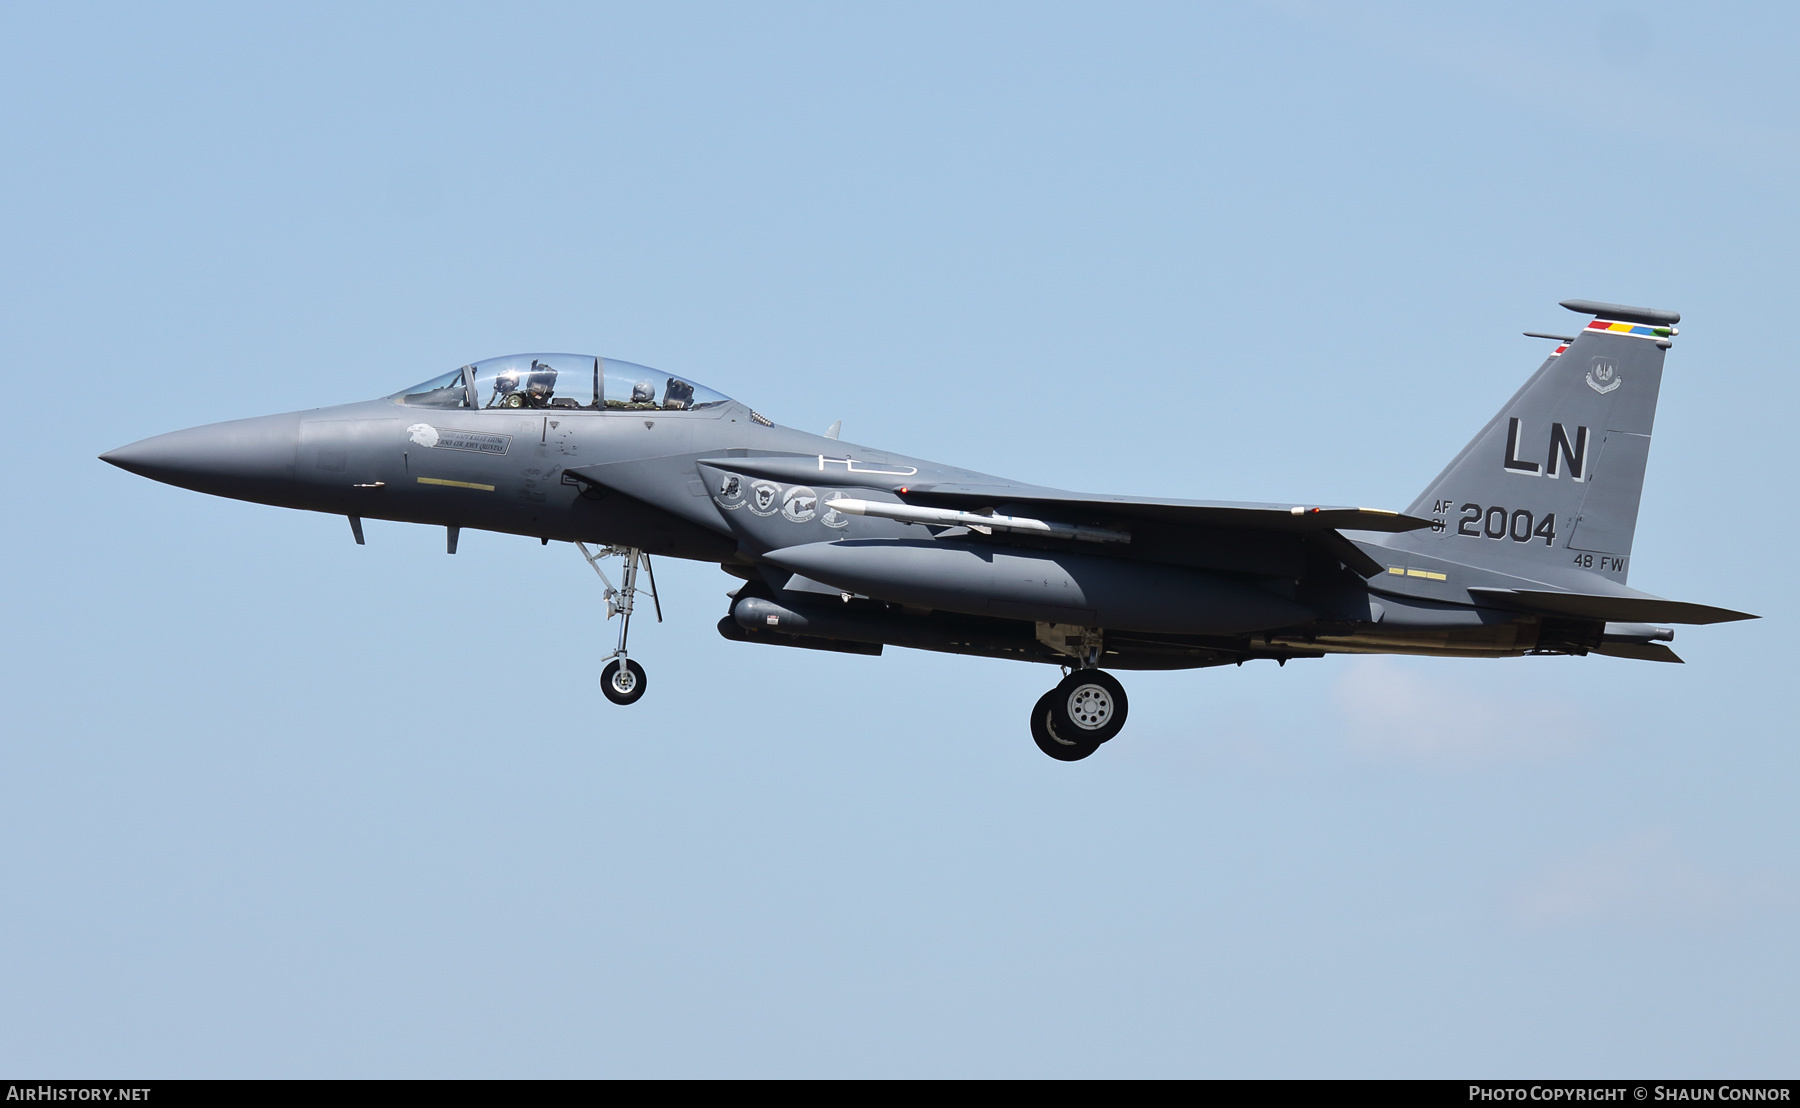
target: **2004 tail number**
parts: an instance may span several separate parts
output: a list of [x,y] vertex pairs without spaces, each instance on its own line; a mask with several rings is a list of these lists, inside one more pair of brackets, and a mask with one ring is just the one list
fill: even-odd
[[1528,509],[1509,509],[1503,506],[1484,506],[1474,503],[1464,503],[1458,510],[1461,514],[1455,533],[1462,536],[1527,543],[1541,537],[1547,546],[1553,546],[1556,534],[1555,513],[1548,513],[1539,520]]

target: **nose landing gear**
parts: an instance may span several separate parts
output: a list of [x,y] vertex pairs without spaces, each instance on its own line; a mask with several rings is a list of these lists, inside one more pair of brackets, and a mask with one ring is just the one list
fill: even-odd
[[[628,656],[627,646],[630,623],[638,587],[638,575],[641,567],[650,580],[647,591],[654,603],[658,623],[662,618],[650,558],[638,548],[604,547],[592,553],[584,543],[576,542],[576,548],[604,583],[608,620],[617,615],[622,616],[617,647],[607,658],[601,676],[602,693],[614,704],[625,705],[635,703],[647,691],[647,677],[643,667]],[[623,557],[622,587],[615,588],[600,565],[601,560],[614,555]]]
[[1032,709],[1031,733],[1040,750],[1051,757],[1063,761],[1077,761],[1090,756],[1104,743],[1118,734],[1126,721],[1128,700],[1122,685],[1108,673],[1094,668],[1075,669],[1054,689],[1044,695]]

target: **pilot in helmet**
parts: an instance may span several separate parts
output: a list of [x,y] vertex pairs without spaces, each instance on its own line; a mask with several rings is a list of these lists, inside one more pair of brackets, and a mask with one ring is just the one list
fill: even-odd
[[526,390],[532,407],[543,407],[553,393],[558,372],[549,365],[534,359],[526,380]]

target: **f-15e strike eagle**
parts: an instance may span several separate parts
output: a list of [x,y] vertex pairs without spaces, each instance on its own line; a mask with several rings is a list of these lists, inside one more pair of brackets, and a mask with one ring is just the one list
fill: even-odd
[[[1744,613],[1656,597],[1625,585],[1663,366],[1678,313],[1571,299],[1562,306],[1592,318],[1575,336],[1532,334],[1557,346],[1527,382],[1405,510],[1094,495],[1025,484],[849,443],[776,425],[747,406],[685,378],[605,357],[531,353],[476,362],[379,400],[204,426],[146,439],[101,456],[135,474],[209,494],[347,516],[359,544],[363,517],[445,526],[450,553],[465,527],[574,543],[605,582],[609,617],[620,616],[618,645],[601,672],[602,692],[616,704],[632,704],[646,692],[645,670],[626,653],[630,621],[640,589],[655,598],[651,554],[714,562],[740,580],[718,630],[733,641],[876,655],[889,645],[1061,665],[1067,675],[1031,709],[1030,733],[1050,757],[1082,760],[1121,731],[1129,702],[1112,670],[1195,668],[1346,653],[1399,653],[1471,657],[1590,653],[1677,663],[1666,624],[1753,619]],[[616,588],[601,566],[612,555],[623,559]]]

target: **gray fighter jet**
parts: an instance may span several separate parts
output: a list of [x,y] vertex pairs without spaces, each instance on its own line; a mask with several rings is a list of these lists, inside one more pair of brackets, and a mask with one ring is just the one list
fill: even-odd
[[[739,580],[718,631],[732,641],[876,655],[889,645],[1060,665],[1066,676],[1031,709],[1030,731],[1043,752],[1064,762],[1087,758],[1126,723],[1127,694],[1108,670],[1195,668],[1346,653],[1399,653],[1469,657],[1591,653],[1674,663],[1669,625],[1754,618],[1735,611],[1660,598],[1625,585],[1663,365],[1678,313],[1571,299],[1562,305],[1592,319],[1574,336],[1527,333],[1557,343],[1546,361],[1405,511],[1086,494],[1025,484],[838,440],[779,426],[747,406],[685,378],[623,361],[585,355],[531,354],[475,362],[380,400],[211,425],[152,437],[101,456],[129,472],[214,495],[346,516],[358,544],[364,517],[445,526],[451,554],[464,527],[573,543],[604,582],[609,617],[620,617],[618,646],[602,668],[601,691],[616,704],[632,704],[647,690],[644,668],[626,652],[630,620],[640,591],[654,600],[653,554],[714,562]],[[611,556],[623,559],[616,586],[601,566]]]

